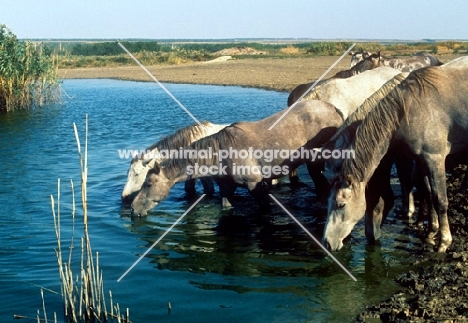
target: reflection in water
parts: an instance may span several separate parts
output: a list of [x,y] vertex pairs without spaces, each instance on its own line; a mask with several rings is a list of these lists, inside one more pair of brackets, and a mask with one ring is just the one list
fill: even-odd
[[[291,293],[311,302],[305,312],[314,313],[325,304],[329,310],[326,315],[319,314],[324,320],[333,319],[353,318],[356,314],[355,309],[359,309],[373,300],[378,301],[397,289],[392,279],[401,272],[403,263],[391,248],[365,244],[362,225],[336,256],[340,262],[358,276],[358,282],[354,283],[280,208],[272,203],[272,209],[265,214],[259,214],[253,199],[239,191],[236,208],[221,210],[219,197],[203,200],[147,256],[158,270],[179,271],[193,273],[190,283],[204,290],[228,290],[240,293]],[[321,237],[324,223],[323,210],[317,207],[313,188],[306,187],[293,192],[288,185],[282,184],[272,192],[317,238]],[[145,248],[151,246],[192,202],[180,200],[184,206],[172,214],[157,207],[147,217],[133,219],[129,229],[145,241]],[[390,237],[384,234],[383,243]],[[308,186],[313,184],[306,180]]]
[[[323,260],[323,255],[305,233],[279,208],[272,205],[272,210],[266,214],[259,214],[253,200],[247,196],[238,202],[235,209],[222,210],[216,197],[211,200],[203,200],[165,237],[150,256],[158,269],[180,270],[196,272],[206,272],[225,275],[242,276],[296,276],[311,272],[317,262]],[[165,213],[156,209],[147,217],[135,219],[130,229],[140,235],[149,247],[164,233],[178,215]],[[304,224],[313,227],[316,220],[311,209],[311,214],[301,219]],[[320,232],[314,232],[319,237]],[[188,201],[185,206],[191,205]]]
[[[147,256],[158,270],[180,271],[192,273],[190,284],[207,291],[220,290],[233,291],[237,293],[255,293],[292,294],[307,300],[300,308],[311,316],[323,321],[348,319],[352,320],[365,305],[382,299],[397,289],[393,280],[405,267],[405,257],[398,249],[414,249],[414,241],[394,241],[395,227],[403,229],[403,223],[395,221],[384,228],[382,241],[375,245],[367,244],[364,237],[362,225],[359,225],[343,249],[336,254],[339,261],[356,275],[358,282],[353,282],[280,208],[273,203],[271,210],[264,214],[260,214],[252,198],[244,192],[238,192],[236,207],[226,210],[221,209],[219,196],[203,200]],[[307,186],[293,191],[286,183],[272,189],[272,193],[319,239],[322,235],[325,211],[317,206],[312,184],[302,168],[300,174]],[[153,244],[193,201],[180,198],[181,208],[168,213],[158,206],[146,217],[133,219],[128,229],[141,237],[146,249]],[[180,189],[172,193],[184,195]],[[322,306],[328,307],[325,315]]]

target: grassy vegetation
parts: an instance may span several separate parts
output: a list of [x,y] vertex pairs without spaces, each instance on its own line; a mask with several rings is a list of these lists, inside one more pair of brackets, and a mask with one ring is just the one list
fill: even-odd
[[[155,41],[127,41],[121,43],[145,65],[169,64],[174,65],[192,62],[206,61],[221,55],[223,50],[232,49],[246,49],[253,50],[257,54],[241,53],[235,55],[237,59],[249,58],[276,57],[280,58],[289,57],[295,57],[333,55],[341,55],[353,42],[308,42],[286,43],[240,42],[189,42],[159,43]],[[68,41],[45,43],[53,52],[58,54],[59,60],[59,68],[110,67],[133,65],[132,59],[125,54],[115,41],[73,42]],[[468,52],[468,43],[464,42],[447,41],[448,42],[390,43],[379,43],[375,42],[363,43],[358,43],[355,48],[357,50],[361,49],[373,52],[380,51],[388,56],[395,55],[410,55],[419,51],[427,51],[434,54],[441,52],[447,52],[463,54]]]
[[54,61],[51,51],[42,46],[38,47],[29,41],[23,42],[18,40],[14,34],[4,25],[0,25],[0,111],[4,110],[9,111],[17,109],[29,108],[34,105],[41,106],[46,103],[55,102],[59,97],[59,89],[56,74],[56,61]]

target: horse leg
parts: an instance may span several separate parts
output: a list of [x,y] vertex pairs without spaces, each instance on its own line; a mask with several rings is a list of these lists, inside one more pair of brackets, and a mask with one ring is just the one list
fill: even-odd
[[289,176],[290,184],[293,186],[298,186],[300,183],[299,177],[298,176],[297,169],[298,168],[294,169],[289,172]]
[[381,161],[370,180],[366,188],[366,203],[365,226],[365,234],[369,242],[373,243],[381,237],[381,227],[393,206],[394,202],[394,195],[390,183],[390,175],[393,159],[388,153]]
[[235,183],[230,179],[225,177],[221,178],[216,178],[214,179],[216,183],[217,183],[219,187],[219,191],[222,199],[222,207],[224,208],[228,208],[232,207],[231,201],[232,201],[236,187]]
[[397,171],[400,183],[402,198],[402,207],[403,205],[402,213],[409,218],[411,217],[415,210],[413,193],[412,192],[414,186],[413,177],[414,165],[413,158],[408,157],[403,155],[397,155],[395,158],[395,164]]
[[[366,202],[365,225],[365,234],[367,239],[369,243],[374,243],[380,238],[381,234],[381,228],[383,216],[384,202],[383,198],[375,194],[370,194],[367,191],[366,196]],[[377,199],[370,198],[370,195],[374,195]]]
[[440,238],[438,252],[445,252],[447,248],[451,245],[452,239],[447,214],[448,206],[448,202],[446,190],[445,158],[438,155],[434,155],[426,154],[424,157],[424,161],[427,168],[425,169],[426,179],[426,186],[428,194],[426,194],[428,200],[432,201],[429,207],[432,207],[436,211],[431,213],[437,214],[437,217],[431,218],[430,223],[430,231],[427,239],[433,239],[439,228],[440,233]]
[[196,191],[195,188],[197,178],[190,178],[186,180],[184,185],[184,189],[187,194],[187,195],[192,196],[194,195]]
[[262,181],[263,182],[248,182],[247,184],[247,188],[259,205],[261,210],[268,210],[270,206],[269,200],[267,197],[268,189],[268,185],[266,182]]
[[325,159],[317,159],[313,161],[308,161],[306,162],[309,175],[310,175],[314,183],[315,188],[317,197],[320,204],[326,204],[327,198],[328,198],[329,184],[326,178],[322,172],[324,165]]
[[[415,186],[418,193],[419,203],[417,218],[415,226],[419,228],[424,228],[424,221],[428,220],[429,226],[434,228],[430,229],[433,233],[434,236],[438,231],[438,223],[437,216],[434,209],[431,206],[432,203],[429,194],[430,189],[427,180],[427,178],[418,167],[415,167]],[[428,240],[429,243],[434,243],[433,240]]]
[[204,189],[204,193],[210,196],[214,194],[214,180],[210,177],[201,177],[200,180],[202,184]]

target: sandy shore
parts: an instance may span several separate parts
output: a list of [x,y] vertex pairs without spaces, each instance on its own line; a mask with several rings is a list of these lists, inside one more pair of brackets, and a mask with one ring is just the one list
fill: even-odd
[[[221,62],[187,64],[174,66],[160,65],[146,67],[160,82],[200,84],[230,85],[261,88],[280,91],[290,91],[299,84],[313,81],[320,77],[338,58],[333,56],[297,58],[268,58],[234,59]],[[148,75],[137,65],[128,67],[63,69],[59,70],[59,77],[64,78],[107,78],[143,81],[152,81]],[[332,71],[328,73],[327,78],[333,75],[338,71],[349,68],[349,58],[343,58]]]
[[[147,66],[147,68],[160,82],[198,84],[228,85],[260,88],[279,91],[290,91],[300,84],[315,81],[340,57],[334,56],[319,56],[317,57],[267,58],[259,58],[237,59],[179,65],[167,65]],[[106,78],[142,81],[153,81],[139,66],[135,66],[119,67],[64,69],[59,69],[59,78]],[[339,71],[349,69],[350,58],[345,56],[325,77],[331,77]],[[461,55],[437,55],[442,62],[447,62]]]

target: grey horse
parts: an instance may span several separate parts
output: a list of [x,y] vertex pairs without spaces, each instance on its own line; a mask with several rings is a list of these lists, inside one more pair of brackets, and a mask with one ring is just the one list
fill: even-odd
[[339,250],[343,245],[343,239],[350,233],[354,226],[364,215],[366,207],[365,189],[374,172],[389,149],[395,148],[413,158],[422,177],[426,183],[423,194],[434,210],[430,223],[426,241],[435,244],[434,238],[440,231],[440,239],[437,250],[444,253],[452,241],[447,215],[448,202],[446,193],[445,160],[448,155],[464,152],[468,149],[468,108],[468,94],[465,88],[468,83],[468,69],[463,68],[439,66],[416,70],[397,86],[369,112],[356,130],[356,134],[349,147],[355,151],[355,157],[344,161],[340,174],[333,182],[329,197],[328,214],[322,242],[331,250]]
[[[168,159],[160,163],[156,163],[154,168],[149,171],[142,188],[132,203],[132,215],[144,215],[167,197],[172,186],[178,182],[185,181],[194,176],[202,177],[209,176],[214,178],[220,187],[221,196],[225,197],[228,204],[238,186],[247,188],[263,209],[267,204],[265,189],[265,181],[285,176],[292,170],[297,168],[302,163],[306,162],[310,173],[316,185],[320,179],[314,176],[322,177],[321,168],[315,167],[309,154],[314,147],[318,147],[329,139],[344,120],[334,106],[328,103],[316,100],[299,102],[293,109],[286,113],[287,109],[283,110],[264,119],[254,122],[240,122],[232,124],[215,134],[200,140],[190,145],[187,150],[195,153],[179,158]],[[280,120],[273,128],[268,129]],[[207,155],[209,151],[213,152]]]

